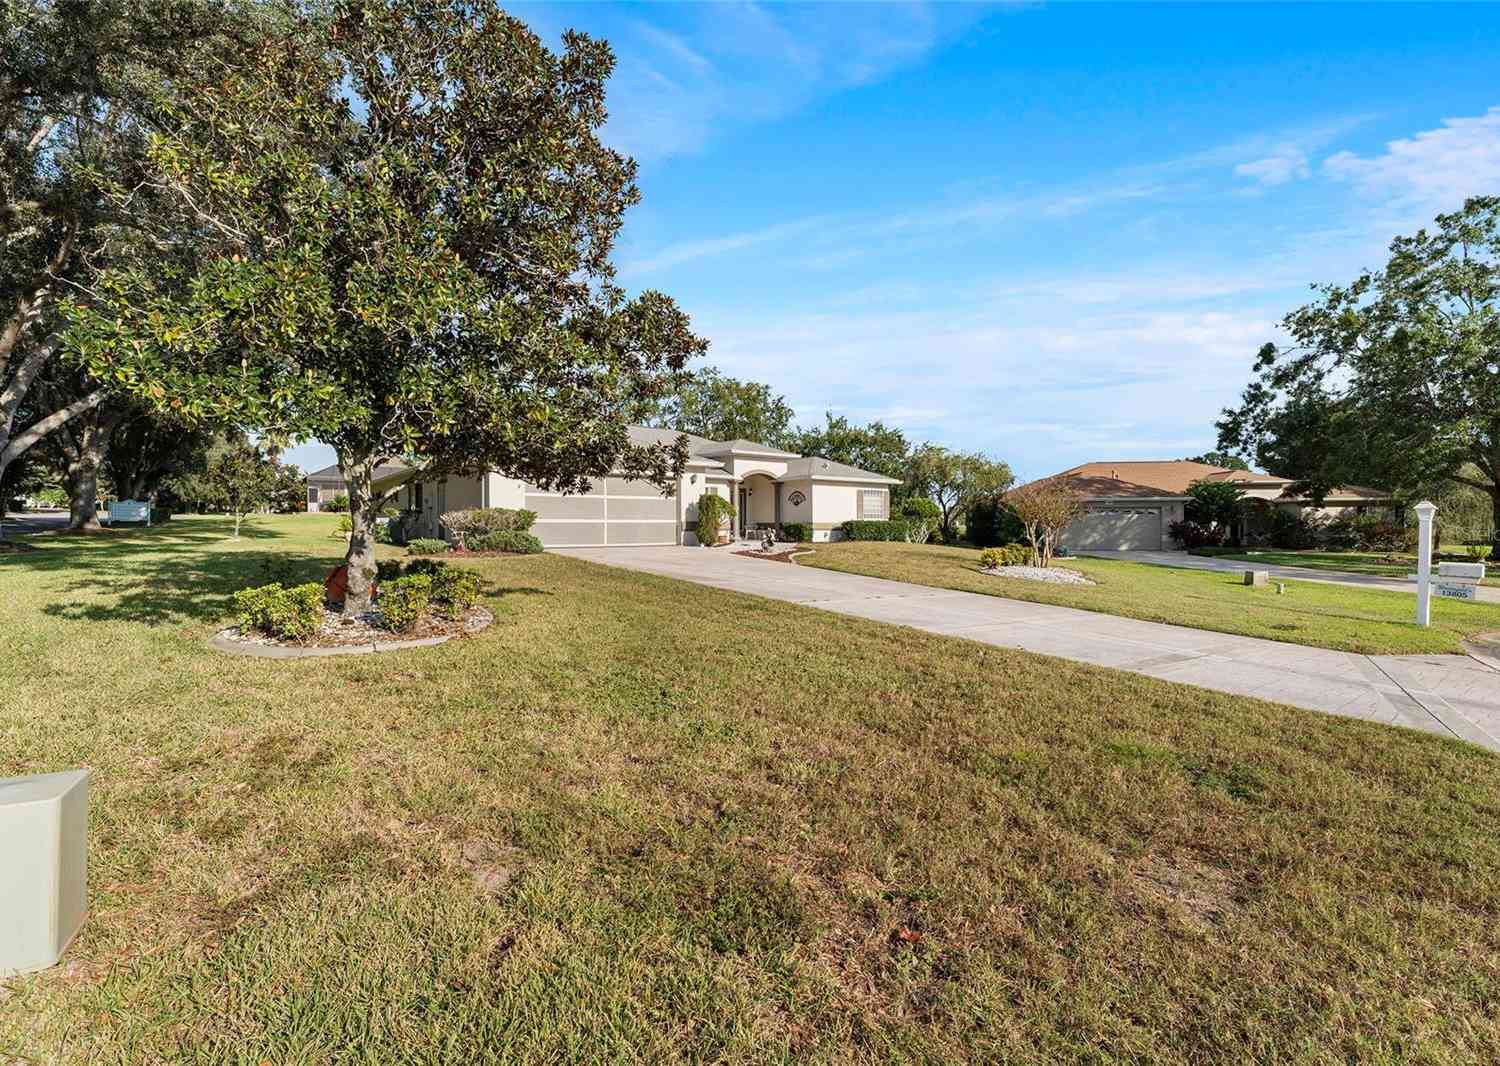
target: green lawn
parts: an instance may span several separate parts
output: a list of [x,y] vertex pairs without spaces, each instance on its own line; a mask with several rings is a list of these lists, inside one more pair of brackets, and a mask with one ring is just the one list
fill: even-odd
[[91,917],[63,968],[0,983],[0,1061],[117,1063],[534,1062],[1480,1062],[1500,1060],[1500,758],[1459,743],[545,555],[478,562],[498,624],[478,638],[394,655],[280,662],[219,656],[205,646],[236,587],[265,573],[318,577],[339,551],[328,517],[260,520],[242,542],[224,540],[225,522],[180,518],[151,531],[79,539],[36,537],[38,551],[0,556],[0,775],[93,767]]
[[1060,585],[987,575],[979,570],[977,549],[876,542],[841,542],[818,546],[812,554],[799,557],[799,564],[926,585],[1079,608],[1142,619],[1362,653],[1458,652],[1463,636],[1500,629],[1500,605],[1436,600],[1432,609],[1432,625],[1424,630],[1413,625],[1414,599],[1411,594],[1310,582],[1288,581],[1283,595],[1274,587],[1246,588],[1239,575],[1089,558],[1068,559],[1058,563],[1083,572],[1097,583],[1094,587]]
[[[1257,549],[1244,552],[1213,552],[1216,558],[1239,560],[1267,565],[1289,566],[1405,579],[1416,570],[1417,562],[1415,556],[1398,553],[1303,551]],[[1489,586],[1500,586],[1500,577],[1494,576],[1494,568],[1486,559],[1488,573],[1482,584]],[[1449,547],[1445,551],[1469,561],[1461,548]]]

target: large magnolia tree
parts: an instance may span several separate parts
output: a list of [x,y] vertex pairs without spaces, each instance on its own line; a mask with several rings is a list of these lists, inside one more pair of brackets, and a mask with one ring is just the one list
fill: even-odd
[[150,187],[171,196],[193,231],[191,253],[167,269],[110,271],[71,310],[70,350],[92,371],[186,419],[235,423],[275,438],[316,437],[333,446],[348,483],[352,525],[346,614],[367,608],[374,574],[374,527],[388,492],[374,483],[376,468],[398,457],[414,462],[423,479],[493,468],[556,490],[577,491],[615,467],[667,486],[687,459],[684,440],[669,447],[632,447],[624,428],[629,404],[667,393],[688,359],[705,349],[674,302],[655,291],[630,299],[612,283],[610,252],[626,208],[637,200],[634,163],[598,140],[613,57],[606,43],[572,32],[554,54],[524,24],[486,3],[461,0],[338,0],[325,21],[306,20],[260,45],[251,69],[213,69],[173,100],[149,148]]
[[[130,259],[149,259],[178,241],[141,238],[145,229],[163,224],[152,188],[141,183],[154,98],[205,56],[237,57],[246,28],[261,24],[267,12],[236,0],[0,0],[0,481],[9,465],[75,418],[99,420],[98,409],[108,396],[107,383],[88,378],[79,388],[43,390],[42,385],[61,374],[56,365],[64,342],[59,302],[70,293],[84,294],[102,266]],[[101,435],[80,426],[74,436],[87,450]],[[111,196],[111,187],[130,188],[132,196]],[[97,467],[98,454],[83,461]]]
[[1265,468],[1296,480],[1316,498],[1342,484],[1375,484],[1414,494],[1442,480],[1468,486],[1488,494],[1500,539],[1500,275],[1500,196],[1469,199],[1460,211],[1438,217],[1434,228],[1394,240],[1385,269],[1360,275],[1347,286],[1322,286],[1319,299],[1291,313],[1282,323],[1291,343],[1263,347],[1256,365],[1257,377],[1219,424],[1221,446],[1236,452],[1253,452]]

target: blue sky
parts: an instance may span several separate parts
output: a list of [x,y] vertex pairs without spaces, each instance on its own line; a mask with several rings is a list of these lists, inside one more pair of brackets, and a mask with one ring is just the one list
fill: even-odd
[[[827,411],[897,424],[913,438],[996,454],[1029,478],[1092,459],[1181,457],[1212,447],[1218,409],[1237,398],[1257,349],[1316,281],[1340,281],[1381,262],[1388,241],[1479,193],[1500,193],[1500,7],[1352,6],[609,5],[519,5],[510,8],[552,42],[569,26],[609,39],[620,61],[611,89],[608,141],[638,159],[643,202],[629,216],[615,259],[627,289],[657,288],[677,298],[712,345],[706,362],[782,391],[806,423]],[[328,450],[306,445],[289,456],[308,468],[331,461]]]

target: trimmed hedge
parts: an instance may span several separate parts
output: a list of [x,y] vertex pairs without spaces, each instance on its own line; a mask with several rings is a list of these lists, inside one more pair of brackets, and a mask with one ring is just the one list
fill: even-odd
[[262,586],[239,590],[233,596],[242,629],[253,629],[284,640],[303,641],[315,634],[324,619],[324,591],[321,585],[311,582],[287,588],[278,582]]
[[909,522],[902,520],[847,520],[840,525],[840,529],[846,539],[868,541],[907,541],[910,533]]
[[812,542],[813,526],[809,523],[795,522],[781,524],[782,533],[787,540],[800,543]]
[[432,576],[425,574],[409,574],[388,583],[380,589],[377,605],[384,627],[396,632],[406,632],[414,629],[429,605],[431,597]]
[[408,543],[407,550],[409,555],[431,555],[445,553],[450,550],[450,544],[445,540],[434,538],[415,538]]
[[540,554],[545,548],[535,535],[519,530],[499,530],[482,535],[467,546],[474,551],[491,551],[521,554]]
[[1005,566],[1033,566],[1034,554],[1029,544],[1011,543],[1003,546],[985,548],[980,554],[980,566],[986,568],[993,568]]
[[444,528],[463,545],[472,550],[475,546],[468,541],[501,531],[527,532],[536,520],[538,513],[525,509],[489,508],[475,508],[445,512],[440,520]]

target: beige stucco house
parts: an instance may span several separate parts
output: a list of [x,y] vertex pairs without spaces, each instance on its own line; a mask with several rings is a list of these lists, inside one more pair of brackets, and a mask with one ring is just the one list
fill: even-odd
[[[1303,497],[1287,494],[1292,480],[1258,472],[1234,470],[1186,460],[1089,462],[1052,476],[1070,483],[1086,500],[1087,512],[1068,527],[1060,542],[1071,550],[1170,550],[1180,547],[1170,536],[1171,523],[1184,519],[1188,487],[1196,481],[1229,481],[1242,486],[1246,500],[1259,502],[1265,510],[1290,510],[1332,518],[1349,511],[1390,510],[1398,504],[1387,492],[1353,485],[1330,493],[1320,505]],[[1254,510],[1247,510],[1248,521],[1254,518]]]
[[[836,539],[839,524],[851,519],[889,519],[890,489],[898,480],[825,459],[803,456],[749,440],[716,441],[688,434],[689,462],[669,494],[648,482],[615,476],[593,479],[590,492],[568,495],[548,491],[498,472],[403,485],[396,504],[411,515],[407,532],[413,536],[443,536],[439,518],[446,511],[477,507],[527,508],[538,515],[533,531],[547,547],[696,544],[697,502],[706,491],[725,497],[736,506],[735,532],[741,536],[795,522],[810,524],[814,541]],[[670,443],[679,435],[674,431],[632,426],[628,433],[635,444]]]

